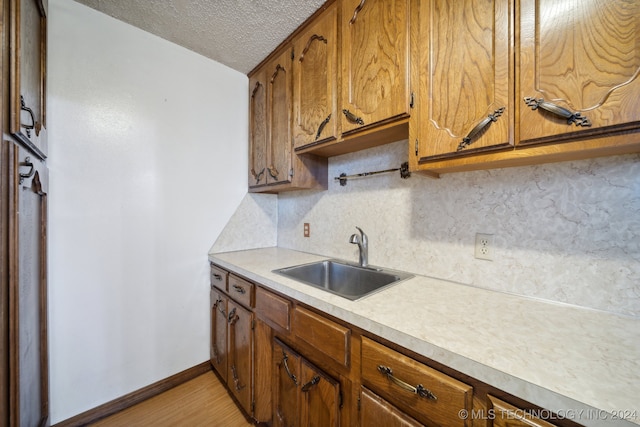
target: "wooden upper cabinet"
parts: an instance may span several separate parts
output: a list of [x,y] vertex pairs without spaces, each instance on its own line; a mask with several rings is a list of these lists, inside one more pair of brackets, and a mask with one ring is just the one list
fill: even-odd
[[618,131],[639,130],[640,123],[640,2],[624,0],[597,1],[587,0],[564,2],[553,0],[520,0],[520,88],[518,100],[520,111],[519,123],[520,143],[552,142]]
[[412,52],[419,58],[419,85],[410,134],[411,154],[424,161],[507,147],[514,143],[513,128],[514,119],[512,79],[513,60],[510,49],[513,39],[511,28],[513,9],[512,0],[464,0],[453,2],[445,0],[420,1],[417,42]]
[[290,182],[292,145],[291,124],[292,102],[292,65],[293,61],[291,49],[285,49],[279,56],[272,60],[266,68],[267,76],[267,97],[269,144],[267,168],[267,183],[273,183]]
[[294,46],[295,58],[293,64],[293,77],[294,81],[293,100],[294,115],[293,134],[295,148],[318,144],[334,140],[338,137],[337,124],[340,118],[337,112],[337,7],[335,2],[327,8],[317,19],[294,40]]
[[46,158],[48,151],[46,129],[46,63],[47,41],[47,2],[42,0],[10,0],[11,28],[10,41],[11,80],[10,101],[10,132],[33,153],[41,159]]
[[341,35],[342,86],[340,111],[342,135],[347,136],[363,127],[382,122],[389,122],[408,117],[409,113],[409,23],[410,10],[409,0],[344,0],[342,4]]
[[250,88],[249,100],[249,188],[266,184],[267,177],[267,150],[268,144],[267,121],[267,108],[266,103],[267,91],[266,74],[265,70],[261,70],[249,78],[249,90]]

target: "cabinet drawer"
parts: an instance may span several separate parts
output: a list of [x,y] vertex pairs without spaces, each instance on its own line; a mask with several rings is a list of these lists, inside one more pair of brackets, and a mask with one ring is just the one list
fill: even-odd
[[469,425],[465,420],[460,418],[458,414],[463,409],[470,411],[472,407],[472,387],[456,380],[415,360],[362,336],[362,380],[365,385],[411,416],[428,425],[465,426]]
[[301,307],[294,308],[294,334],[301,339],[343,366],[348,367],[349,363],[350,341],[351,331],[347,328]]
[[489,410],[491,410],[494,417],[493,420],[493,427],[556,427],[555,425],[535,417],[523,410],[500,400],[488,394],[489,404]]
[[227,288],[228,272],[212,264],[211,263],[210,276],[210,280],[212,287],[215,287],[226,292]]
[[253,283],[247,281],[236,276],[231,274],[228,281],[228,292],[231,298],[247,307],[253,307],[253,299],[254,287]]
[[255,304],[255,311],[258,317],[270,326],[274,328],[286,331],[290,331],[290,315],[292,303],[288,300],[260,287],[256,287]]

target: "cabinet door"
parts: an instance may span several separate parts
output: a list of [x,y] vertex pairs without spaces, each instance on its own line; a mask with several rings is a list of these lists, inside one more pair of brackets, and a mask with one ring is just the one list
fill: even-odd
[[420,79],[416,105],[418,118],[411,123],[418,128],[417,135],[410,140],[413,145],[418,141],[420,161],[424,161],[507,147],[513,144],[513,92],[511,83],[513,62],[510,49],[512,42],[511,26],[513,7],[513,0],[464,0],[453,2],[445,0],[433,0],[428,2],[420,2],[418,50]]
[[249,104],[249,187],[255,187],[266,184],[267,177],[266,177],[268,137],[267,126],[267,104],[266,106],[267,95],[266,72],[262,70],[253,75],[249,80],[250,93]]
[[0,157],[0,167],[2,187],[2,247],[0,257],[3,266],[0,287],[0,307],[3,343],[7,343],[8,347],[2,346],[3,365],[0,369],[2,405],[3,410],[0,414],[0,424],[29,426],[49,424],[48,417],[49,388],[48,383],[47,300],[47,203],[46,184],[48,176],[46,166],[21,147],[11,142],[2,141]]
[[12,27],[10,39],[11,79],[10,131],[18,139],[32,152],[43,160],[47,156],[46,116],[46,44],[47,36],[46,1],[40,0],[10,0],[10,7]]
[[342,70],[341,125],[342,133],[346,135],[363,126],[408,116],[409,106],[409,55],[409,0],[344,0],[342,4],[341,29],[342,41]]
[[276,339],[274,340],[273,355],[274,366],[273,395],[273,411],[274,425],[277,427],[297,427],[299,419],[298,414],[298,409],[300,405],[298,388],[299,388],[301,362],[300,356]]
[[294,123],[293,127],[294,147],[298,147],[330,141],[337,138],[337,123],[339,119],[337,112],[337,19],[336,4],[334,3],[306,30],[296,38],[294,45],[295,59],[293,64],[294,86]]
[[640,2],[624,0],[576,0],[559,2],[555,0],[521,0],[520,5],[520,54],[519,131],[521,144],[561,141],[579,137],[640,128],[640,57],[639,53],[640,35]]
[[229,346],[227,380],[229,387],[241,405],[248,414],[252,415],[253,391],[253,313],[244,308],[230,299],[227,306],[228,312],[227,316],[228,324],[228,340]]
[[398,409],[385,400],[363,387],[362,386],[360,404],[360,426],[371,426],[378,425],[388,427],[419,427],[423,425]]
[[300,387],[301,399],[301,420],[300,425],[304,427],[335,427],[339,426],[340,420],[339,407],[340,409],[340,390],[339,383],[322,372],[303,359],[301,365]]
[[292,49],[286,49],[267,66],[267,109],[269,141],[267,161],[267,183],[271,184],[291,182],[292,156],[291,116],[292,108]]
[[523,410],[500,400],[488,394],[489,408],[493,416],[488,427],[556,427],[555,425],[535,417]]
[[228,298],[216,288],[212,288],[211,293],[211,327],[210,350],[210,359],[213,366],[226,383],[227,381],[227,302]]

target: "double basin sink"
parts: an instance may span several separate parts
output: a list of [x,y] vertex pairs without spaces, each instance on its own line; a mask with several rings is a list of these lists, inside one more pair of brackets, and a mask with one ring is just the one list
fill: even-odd
[[327,260],[299,265],[273,270],[275,273],[330,292],[351,300],[359,299],[386,288],[401,281],[414,277],[411,274],[369,266],[365,267],[339,260]]

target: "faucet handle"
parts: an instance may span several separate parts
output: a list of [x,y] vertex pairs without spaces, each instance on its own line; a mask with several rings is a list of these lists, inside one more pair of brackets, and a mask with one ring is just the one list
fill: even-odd
[[362,243],[365,244],[367,241],[367,236],[361,228],[357,226],[354,227],[360,232],[361,238]]

